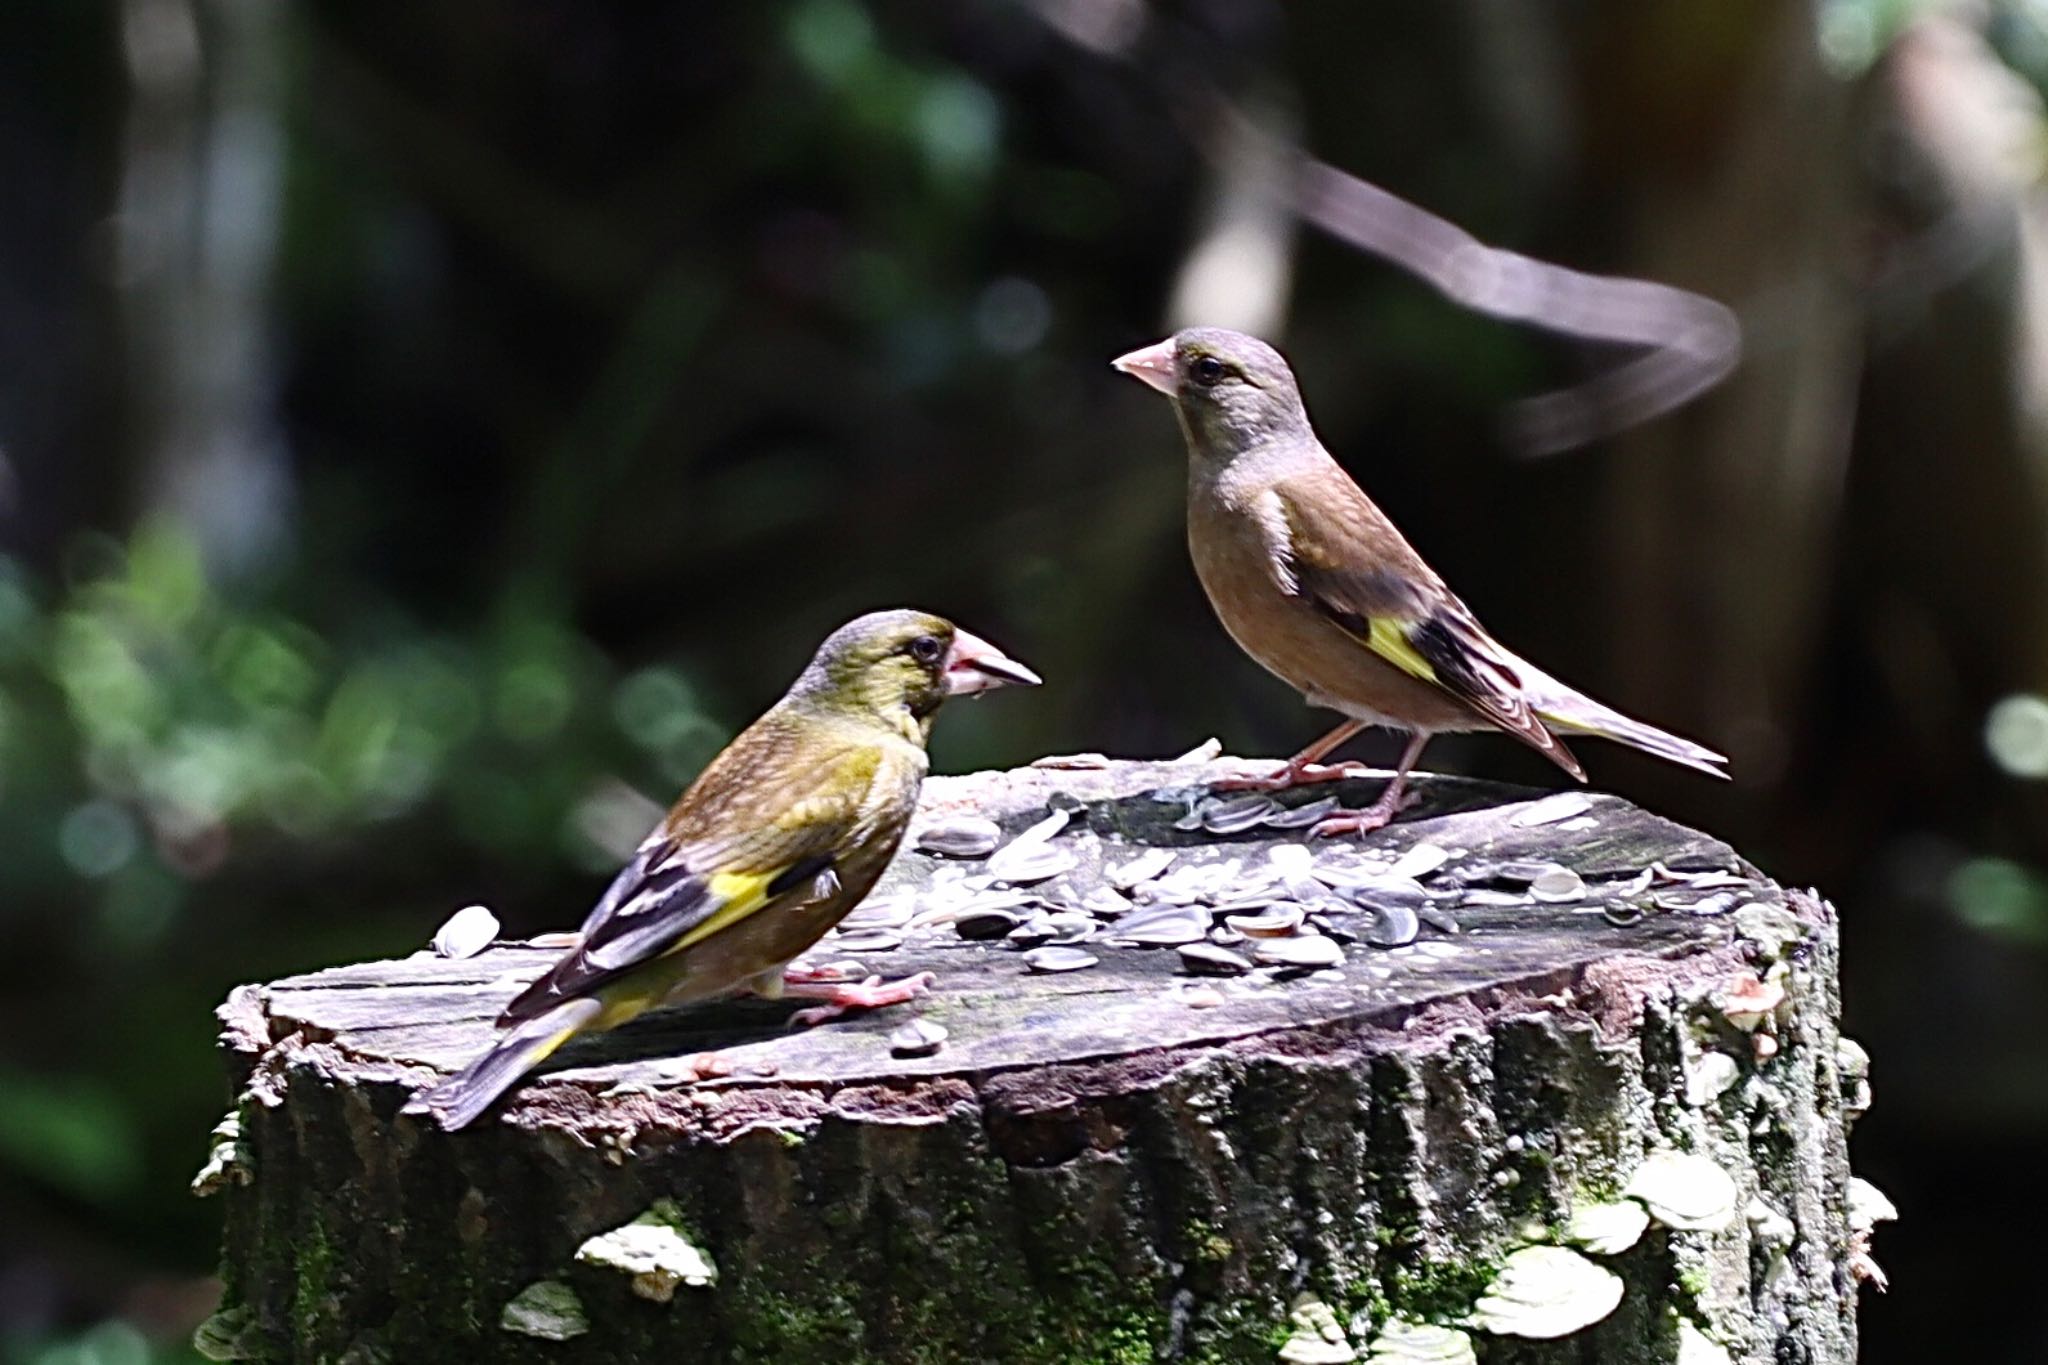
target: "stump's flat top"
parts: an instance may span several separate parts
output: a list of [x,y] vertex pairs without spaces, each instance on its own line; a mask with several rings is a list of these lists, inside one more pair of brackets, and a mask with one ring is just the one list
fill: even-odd
[[[891,934],[822,942],[807,962],[854,960],[886,979],[931,970],[938,984],[925,1000],[792,1032],[783,1025],[795,1004],[742,1000],[655,1012],[614,1033],[572,1042],[549,1068],[552,1078],[598,1087],[675,1084],[678,1058],[717,1048],[735,1072],[723,1085],[822,1085],[969,1074],[1338,1025],[1394,1024],[1430,1002],[1501,988],[1547,989],[1596,961],[1624,954],[1674,958],[1721,949],[1733,939],[1732,911],[1748,902],[1783,905],[1781,893],[1723,843],[1606,795],[1544,794],[1451,778],[1420,777],[1418,805],[1391,827],[1363,839],[1308,840],[1301,830],[1262,826],[1226,836],[1177,827],[1204,801],[1205,783],[1245,768],[1239,760],[1201,764],[1112,763],[1090,768],[1041,767],[930,780],[911,839],[868,905],[913,916],[899,946],[880,947]],[[1417,878],[1422,904],[1457,931],[1426,923],[1410,945],[1378,949],[1365,941],[1390,893],[1368,890],[1347,910],[1325,901],[1316,914],[1345,947],[1342,966],[1300,975],[1265,969],[1230,978],[1188,976],[1174,947],[1119,947],[1108,919],[1079,947],[1100,961],[1086,970],[1046,975],[1029,970],[1016,944],[963,939],[945,916],[960,904],[1024,900],[1012,910],[1027,917],[1048,905],[1078,907],[1107,886],[1106,873],[1152,845],[1176,850],[1166,877],[1228,901],[1232,887],[1269,883],[1255,898],[1286,898],[1270,874],[1276,847],[1306,848],[1278,858],[1354,874],[1383,868],[1424,843],[1448,855]],[[553,959],[555,950],[501,944],[470,960],[444,960],[424,952],[399,960],[339,967],[275,982],[260,994],[268,1038],[330,1041],[361,1061],[455,1068],[489,1043],[498,1009]],[[941,859],[914,849],[923,827],[970,811],[998,821],[1008,839],[1060,808],[1072,814],[1050,845],[1073,855],[1072,869],[1027,887],[986,886],[982,859]],[[933,1056],[892,1056],[887,1036],[915,1013],[944,1026],[950,1036]],[[1525,886],[1532,862],[1571,868],[1586,884],[1581,900],[1537,900]],[[1286,794],[1289,808],[1334,795],[1357,807],[1378,793],[1379,780],[1363,777]],[[1235,873],[1189,871],[1234,861]]]

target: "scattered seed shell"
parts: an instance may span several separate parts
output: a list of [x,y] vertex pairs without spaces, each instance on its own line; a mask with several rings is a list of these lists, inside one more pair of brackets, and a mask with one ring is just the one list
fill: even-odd
[[1291,937],[1256,938],[1252,943],[1253,957],[1262,965],[1302,969],[1320,969],[1341,966],[1345,959],[1342,948],[1333,940],[1320,934],[1304,934]]
[[907,1021],[893,1030],[888,1036],[888,1045],[892,1054],[899,1057],[921,1057],[933,1055],[940,1050],[949,1035],[946,1027],[919,1016]]
[[489,908],[475,903],[459,910],[440,926],[433,936],[431,946],[437,956],[450,959],[467,959],[483,951],[496,938],[500,922]]
[[1227,915],[1224,922],[1232,930],[1249,938],[1257,939],[1276,938],[1291,935],[1301,926],[1306,916],[1302,905],[1290,902],[1281,902],[1268,905],[1256,914]]
[[915,844],[917,851],[936,856],[954,858],[983,858],[994,852],[1001,842],[1002,829],[992,820],[972,815],[953,817],[935,821],[920,831]]
[[1447,850],[1426,841],[1413,846],[1401,855],[1387,871],[1386,876],[1418,880],[1431,874],[1443,866],[1450,856]]
[[1098,965],[1099,960],[1095,955],[1078,948],[1062,946],[1049,946],[1029,950],[1022,955],[1023,962],[1030,971],[1041,973],[1059,973],[1083,970]]
[[955,931],[960,938],[975,941],[983,941],[1003,938],[1023,922],[1015,911],[999,908],[969,910],[960,914],[954,922]]
[[1110,886],[1119,890],[1127,890],[1158,877],[1173,863],[1177,855],[1173,848],[1148,848],[1136,856],[1107,870],[1106,878]]
[[1529,894],[1538,901],[1553,903],[1566,903],[1583,899],[1586,892],[1585,882],[1577,872],[1563,866],[1551,866],[1529,884]]
[[1442,933],[1455,936],[1463,932],[1459,921],[1449,911],[1433,906],[1425,905],[1416,908],[1414,912],[1424,923]]
[[1340,805],[1340,799],[1334,795],[1306,802],[1297,806],[1283,808],[1266,817],[1264,824],[1267,828],[1286,830],[1304,828],[1315,824],[1336,812]]
[[1229,835],[1256,828],[1281,810],[1280,802],[1265,794],[1252,794],[1205,803],[1201,810],[1201,827],[1210,834]]
[[1209,916],[1197,910],[1170,907],[1136,912],[1109,926],[1105,934],[1113,941],[1141,946],[1178,946],[1200,942],[1210,929]]
[[1182,970],[1194,975],[1227,976],[1241,975],[1250,971],[1253,964],[1241,955],[1226,948],[1206,942],[1192,942],[1178,946],[1177,950]]
[[1371,923],[1364,930],[1362,935],[1366,942],[1381,948],[1403,947],[1415,941],[1420,931],[1419,917],[1415,911],[1405,906],[1391,905],[1376,909]]
[[1078,864],[1075,856],[1068,851],[1037,840],[1026,842],[1021,839],[998,850],[988,858],[986,866],[995,879],[1014,885],[1024,885],[1046,880],[1072,870]]
[[1510,823],[1517,827],[1526,828],[1561,821],[1581,814],[1591,809],[1591,802],[1585,795],[1575,792],[1564,792],[1532,802],[1510,818]]
[[894,930],[882,929],[857,929],[852,932],[838,934],[833,945],[835,950],[854,954],[884,952],[900,947],[903,941],[903,933]]
[[1525,1246],[1507,1256],[1498,1275],[1475,1303],[1469,1321],[1487,1332],[1536,1339],[1552,1339],[1568,1335],[1604,1319],[1618,1306],[1624,1290],[1622,1279],[1570,1249],[1551,1246]]

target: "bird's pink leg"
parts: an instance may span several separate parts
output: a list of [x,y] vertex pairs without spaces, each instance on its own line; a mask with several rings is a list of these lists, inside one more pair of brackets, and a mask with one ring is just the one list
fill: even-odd
[[1405,780],[1410,770],[1417,761],[1430,737],[1428,733],[1418,733],[1412,736],[1401,757],[1394,776],[1380,796],[1371,806],[1355,811],[1346,811],[1330,816],[1314,826],[1311,832],[1314,836],[1331,836],[1344,833],[1366,833],[1382,828],[1406,805]]
[[791,1027],[808,1027],[837,1017],[851,1010],[879,1008],[910,1001],[928,992],[935,981],[934,973],[923,972],[884,985],[878,976],[856,983],[785,978],[783,994],[790,997],[821,1000],[824,1004],[798,1011],[789,1018]]
[[1342,779],[1366,771],[1366,764],[1350,761],[1329,765],[1320,764],[1321,759],[1359,733],[1368,723],[1355,720],[1347,720],[1290,758],[1284,766],[1265,776],[1222,779],[1211,786],[1214,791],[1277,791],[1304,784]]

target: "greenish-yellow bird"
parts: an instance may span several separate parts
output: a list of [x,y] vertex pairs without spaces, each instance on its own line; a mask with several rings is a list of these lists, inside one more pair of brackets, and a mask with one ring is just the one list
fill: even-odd
[[983,640],[934,615],[899,609],[863,615],[830,635],[784,697],[730,743],[698,777],[607,889],[560,960],[507,1006],[499,1020],[504,1036],[460,1072],[410,1099],[404,1112],[434,1115],[450,1131],[465,1126],[531,1069],[577,1034],[614,1028],[662,1003],[688,1003],[736,993],[815,998],[837,1007],[877,1007],[910,999],[930,985],[928,974],[887,985],[842,983],[798,976],[788,966],[867,896],[898,848],[928,768],[926,743],[934,717],[946,698],[1008,685],[1036,685],[1038,677]]
[[1605,737],[1719,777],[1726,759],[1709,749],[1623,715],[1557,681],[1496,642],[1319,442],[1290,366],[1275,349],[1254,337],[1224,329],[1191,328],[1112,363],[1173,400],[1188,452],[1187,530],[1192,559],[1206,594],[1228,633],[1257,663],[1299,690],[1311,704],[1341,712],[1347,719],[1270,776],[1242,784],[1274,788],[1345,775],[1358,765],[1321,766],[1320,760],[1369,724],[1411,734],[1392,781],[1373,806],[1331,817],[1316,828],[1322,834],[1379,829],[1400,809],[1405,778],[1433,733],[1497,728],[1525,742],[1582,782],[1585,774],[1559,737],[1561,732]]

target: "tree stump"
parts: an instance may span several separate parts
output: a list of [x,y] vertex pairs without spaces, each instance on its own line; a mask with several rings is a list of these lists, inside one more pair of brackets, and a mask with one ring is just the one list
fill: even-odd
[[[411,1091],[483,1047],[497,1009],[553,955],[529,946],[345,966],[233,992],[221,1044],[239,1098],[200,1184],[226,1195],[225,1303],[199,1337],[214,1359],[423,1364],[441,1361],[1079,1362],[1396,1360],[1849,1362],[1855,1355],[1854,1302],[1877,1196],[1848,1175],[1846,1129],[1864,1101],[1859,1049],[1838,1037],[1836,919],[1814,895],[1783,892],[1724,844],[1607,796],[1551,796],[1450,778],[1421,778],[1418,806],[1371,838],[1308,842],[1269,806],[1203,797],[1202,785],[1243,765],[1072,761],[929,781],[918,827],[986,815],[1009,837],[1070,811],[1018,878],[1055,873],[1005,895],[976,860],[905,851],[859,920],[813,954],[888,975],[936,973],[926,1001],[791,1033],[785,1004],[751,1000],[657,1012],[613,1034],[576,1042],[470,1130],[451,1135],[396,1111]],[[1214,949],[1124,945],[1117,937],[1186,937],[1177,915],[1271,932],[1298,912],[1342,948],[1341,964],[1255,936],[1226,950],[1303,962],[1242,972]],[[1032,971],[1022,947],[1050,932],[1098,962],[1079,970]],[[1367,778],[1287,794],[1279,815],[1333,795],[1361,805],[1380,785]],[[708,1083],[676,1080],[673,1059],[717,1048],[734,1074]],[[1166,872],[1112,896],[1146,849],[1173,850]],[[915,1016],[946,1031],[935,1052],[899,1032]]]

